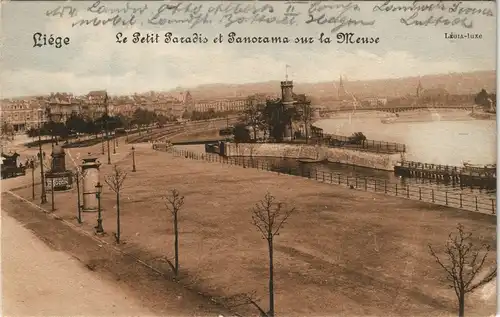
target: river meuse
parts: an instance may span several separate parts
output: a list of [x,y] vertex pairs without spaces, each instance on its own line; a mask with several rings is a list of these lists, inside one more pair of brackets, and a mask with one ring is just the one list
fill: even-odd
[[392,123],[382,123],[381,119],[388,114],[372,112],[350,114],[346,113],[340,114],[334,118],[317,121],[315,125],[323,129],[325,133],[344,135],[348,136],[355,132],[363,132],[368,139],[373,140],[402,143],[406,144],[406,159],[419,162],[458,166],[462,166],[463,162],[469,162],[473,164],[496,164],[496,122],[492,120],[476,120],[470,117],[466,111],[457,111],[453,110],[436,112],[424,111],[403,113]]

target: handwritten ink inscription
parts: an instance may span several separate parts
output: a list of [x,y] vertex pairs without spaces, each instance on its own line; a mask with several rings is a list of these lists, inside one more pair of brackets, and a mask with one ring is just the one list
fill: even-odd
[[38,32],[33,34],[33,39],[34,43],[33,47],[42,47],[46,46],[58,48],[69,45],[70,43],[70,38],[68,37],[55,36],[51,33],[48,37],[47,34],[43,34]]
[[348,16],[349,11],[358,12],[360,11],[360,7],[356,4],[350,2],[347,4],[323,4],[320,2],[312,3],[308,11],[308,19],[304,22],[307,24],[315,23],[319,25],[324,25],[326,24],[333,25],[331,32],[335,32],[344,27],[361,25],[362,26],[371,26],[375,24],[375,20],[370,20],[354,19]]
[[[373,6],[373,12],[398,13],[409,13],[409,16],[404,16],[400,18],[400,22],[407,26],[458,26],[469,29],[473,27],[473,18],[494,17],[493,11],[489,8],[478,8],[466,6],[462,1],[445,3],[440,1],[436,3],[420,2],[414,1],[411,5],[407,5],[398,3],[393,3],[393,1],[387,1],[382,4]],[[471,6],[471,3],[466,4]]]
[[148,25],[158,27],[184,25],[191,29],[209,26],[228,28],[238,25],[279,25],[291,27],[299,27],[305,25],[325,26],[332,34],[346,28],[369,29],[376,26],[378,20],[394,16],[401,25],[408,27],[458,27],[468,29],[473,28],[476,20],[495,17],[493,7],[483,2],[479,3],[456,1],[418,1],[387,1],[376,2],[346,2],[310,1],[273,2],[269,1],[214,2],[167,1],[147,3],[129,1],[125,3],[96,1],[81,10],[69,5],[59,6],[45,12],[45,15],[52,19],[63,18],[70,20],[72,27],[122,27]]

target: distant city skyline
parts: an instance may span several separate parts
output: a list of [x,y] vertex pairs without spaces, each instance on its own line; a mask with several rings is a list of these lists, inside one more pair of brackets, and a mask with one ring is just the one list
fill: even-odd
[[[45,12],[56,7],[55,2],[7,2],[2,4],[2,42],[6,48],[0,66],[2,98],[47,94],[51,92],[70,92],[81,94],[94,90],[106,89],[111,95],[119,95],[152,91],[166,91],[180,87],[187,89],[206,84],[239,84],[264,82],[285,79],[285,65],[290,65],[289,78],[298,83],[337,82],[340,75],[345,75],[349,81],[399,78],[441,74],[496,70],[496,37],[495,18],[473,18],[474,28],[470,30],[459,27],[407,27],[399,23],[399,16],[393,15],[378,16],[371,11],[375,2],[357,3],[362,11],[355,17],[368,19],[379,17],[374,27],[349,27],[341,30],[365,36],[380,37],[380,44],[371,45],[311,44],[145,44],[116,44],[116,32],[122,32],[130,36],[134,31],[164,33],[169,31],[180,36],[187,36],[197,32],[211,38],[220,33],[226,36],[230,31],[242,36],[310,36],[317,38],[321,31],[335,39],[335,33],[329,34],[329,27],[303,23],[296,27],[256,24],[205,27],[200,25],[192,29],[178,23],[156,28],[147,24],[131,27],[71,27],[71,19],[45,17]],[[33,48],[33,36],[35,32],[71,37],[71,45],[59,49],[47,47]],[[449,40],[444,38],[444,32],[467,32],[482,33],[482,40]],[[86,16],[85,10],[93,2],[76,2],[70,4],[79,9],[79,15]],[[489,2],[475,2],[474,6],[494,8],[496,4]],[[284,12],[287,4],[272,2],[273,7]],[[119,7],[126,2],[115,1],[105,4],[110,7]],[[296,8],[306,14],[308,5]],[[158,7],[158,3],[149,3],[151,8]]]
[[[79,92],[59,90],[37,94],[10,96],[2,96],[2,99],[10,99],[25,98],[51,95],[53,93],[57,93],[70,94],[76,97],[81,96],[85,96],[92,91],[99,90],[107,91],[109,96],[113,97],[116,96],[130,96],[136,94],[141,95],[153,92],[174,95],[190,91],[195,91],[202,88],[206,89],[207,86],[228,86],[235,85],[239,86],[250,85],[257,85],[271,83],[275,83],[279,85],[279,81],[285,80],[285,74],[282,79],[264,80],[257,82],[226,83],[222,82],[216,82],[196,85],[194,86],[178,86],[173,88],[156,90],[152,89],[148,89],[141,91],[131,91],[120,93],[114,93],[103,87],[99,89],[87,90]],[[362,79],[350,79],[346,76],[342,76],[342,80],[344,81],[344,85],[374,81],[416,79],[414,80],[424,79],[427,77],[453,75],[482,73],[483,72],[497,72],[494,70],[479,70],[477,71],[459,73],[455,72],[428,74],[417,76],[413,76],[389,78],[377,78],[364,80]],[[294,86],[309,85],[319,85],[331,83],[332,87],[331,94],[336,96],[340,77],[334,80],[328,81],[309,82],[287,78],[294,82]],[[279,91],[278,86],[275,86],[277,94]],[[493,92],[496,91],[496,87],[492,89],[489,89]],[[424,80],[424,85],[427,86]]]

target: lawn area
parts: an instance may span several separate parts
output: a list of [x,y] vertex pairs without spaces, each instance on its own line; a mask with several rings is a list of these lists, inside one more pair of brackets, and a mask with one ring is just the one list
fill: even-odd
[[[491,266],[496,258],[496,217],[320,183],[313,180],[263,171],[175,157],[167,153],[154,151],[148,146],[137,146],[136,157],[137,172],[131,173],[131,156],[127,156],[117,165],[128,171],[122,195],[121,206],[122,248],[166,271],[170,270],[163,258],[173,259],[173,234],[172,218],[161,199],[169,189],[177,189],[185,198],[185,204],[180,213],[180,268],[183,278],[181,282],[212,296],[229,296],[237,293],[257,291],[258,303],[267,309],[267,288],[268,268],[267,245],[251,222],[251,207],[269,191],[281,201],[297,209],[275,240],[275,290],[276,314],[280,316],[328,315],[357,316],[433,316],[456,315],[454,291],[446,287],[444,275],[428,252],[428,243],[441,250],[449,233],[460,222],[482,242],[489,244],[494,251],[489,256]],[[483,316],[495,314],[495,291],[487,295],[488,286],[468,298],[465,311],[468,316]],[[105,184],[103,196],[103,224],[110,240],[116,224],[115,196]],[[56,194],[57,215],[76,223],[76,189],[68,192]],[[96,223],[96,213],[84,213],[84,227],[90,231]],[[28,188],[16,193],[29,199],[32,191]],[[111,166],[103,164],[101,176],[111,173]],[[238,307],[242,313],[257,312],[251,307]]]

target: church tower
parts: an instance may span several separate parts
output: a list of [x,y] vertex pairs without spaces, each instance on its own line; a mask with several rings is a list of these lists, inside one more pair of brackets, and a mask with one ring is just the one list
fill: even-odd
[[419,98],[420,98],[421,94],[423,90],[423,89],[420,79],[419,79],[417,88],[416,89],[416,97]]
[[338,99],[341,100],[345,100],[347,95],[344,85],[342,77],[342,75],[340,75],[340,77],[338,89]]

